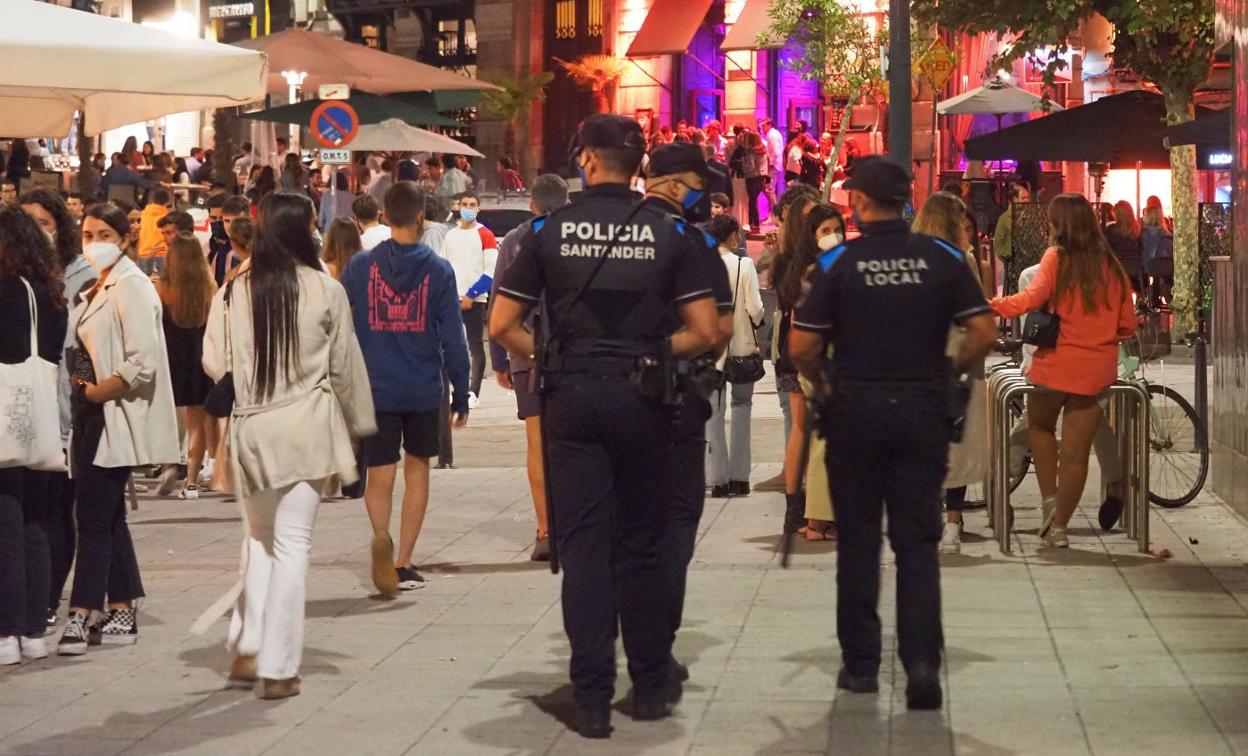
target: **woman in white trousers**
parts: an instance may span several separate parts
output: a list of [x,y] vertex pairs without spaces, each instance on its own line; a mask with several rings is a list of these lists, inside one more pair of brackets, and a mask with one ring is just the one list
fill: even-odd
[[297,695],[303,640],[306,582],[313,527],[324,481],[335,473],[347,484],[358,477],[351,439],[375,433],[375,417],[367,373],[355,334],[345,290],[320,267],[312,232],[315,213],[306,195],[273,193],[261,201],[254,249],[246,267],[214,299],[205,336],[204,369],[215,381],[231,375],[235,393],[226,442],[233,488],[244,504],[247,532],[243,550],[244,575],[226,643],[235,656],[230,674],[232,683],[263,682],[262,697],[272,699]]

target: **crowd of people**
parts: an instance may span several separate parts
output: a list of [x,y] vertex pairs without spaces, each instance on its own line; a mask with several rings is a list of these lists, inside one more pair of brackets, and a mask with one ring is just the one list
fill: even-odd
[[[840,542],[841,636],[847,666],[837,684],[857,692],[871,691],[878,662],[879,510],[910,505],[923,510],[890,535],[918,602],[902,639],[919,709],[940,703],[930,684],[933,564],[937,549],[957,553],[968,484],[984,479],[986,420],[973,397],[961,439],[951,445],[923,412],[899,417],[881,390],[920,402],[915,376],[944,375],[946,354],[981,397],[991,311],[1004,319],[1046,308],[1060,316],[1060,334],[1029,357],[1028,376],[1047,390],[1028,398],[1027,435],[1043,500],[1042,538],[1049,547],[1069,547],[1066,529],[1085,486],[1090,450],[1103,418],[1098,396],[1116,377],[1117,343],[1133,333],[1132,274],[1086,198],[1066,193],[1049,204],[1050,247],[1013,296],[998,297],[971,211],[953,192],[931,195],[909,225],[900,216],[910,194],[905,172],[873,156],[807,171],[804,161],[822,150],[800,127],[786,141],[766,118],[752,129],[664,129],[648,146],[634,123],[609,117],[586,129],[578,157],[586,196],[570,203],[568,183],[550,173],[531,182],[531,219],[499,239],[480,222],[478,181],[466,159],[449,155],[420,162],[382,155],[342,172],[311,171],[279,140],[277,161],[259,165],[249,144],[233,162],[241,192],[209,194],[207,241],[201,241],[174,185],[212,172],[211,150],[169,163],[146,145],[115,154],[110,185],[141,179],[144,207],[6,184],[0,215],[0,364],[56,364],[57,427],[26,429],[31,438],[54,433],[66,465],[11,464],[0,472],[0,664],[45,657],[70,573],[74,576],[56,653],[81,656],[97,643],[135,644],[144,586],[126,519],[125,494],[135,468],[158,472],[158,493],[193,500],[205,489],[233,492],[247,513],[243,577],[228,596],[232,684],[260,687],[267,699],[298,695],[309,553],[317,508],[325,496],[362,495],[372,531],[370,576],[383,596],[424,584],[413,558],[429,504],[430,468],[449,427],[464,427],[484,388],[487,329],[495,381],[514,394],[525,434],[535,519],[534,561],[564,553],[566,618],[586,736],[610,732],[598,696],[614,681],[614,662],[604,661],[619,613],[639,684],[638,718],[666,716],[668,683],[688,674],[671,656],[704,498],[749,495],[753,390],[771,360],[785,428],[781,475],[755,486],[785,493],[784,533]],[[679,404],[677,428],[653,407],[618,354],[594,351],[629,329],[665,336],[676,357],[708,358],[713,379],[702,399]],[[670,526],[656,534],[571,508],[593,480],[641,495],[670,483]],[[571,272],[601,256],[653,261],[657,234],[662,281],[632,268],[619,288],[604,284],[583,302],[599,268],[577,292]],[[595,343],[579,371],[575,349],[563,361],[563,389],[545,385],[532,333],[544,331],[558,343]],[[600,596],[619,580],[643,590],[643,572],[658,581],[666,615],[656,630],[634,591],[613,607]],[[746,252],[746,231],[759,228],[757,198],[783,188],[767,205],[775,228],[757,261]],[[650,553],[662,543],[663,564],[636,562],[612,575],[611,538]],[[818,188],[826,169],[845,173],[854,224]],[[813,411],[825,398],[827,345],[842,389],[862,403]],[[632,224],[627,249],[595,231],[597,202],[613,213],[607,223]],[[746,184],[750,205],[743,214],[721,185],[718,162]],[[913,429],[913,454],[884,463],[890,429]],[[894,330],[876,354],[853,324],[863,317]],[[667,522],[660,502],[630,495],[620,511]],[[642,473],[666,450],[685,472],[672,478]],[[551,507],[584,519],[552,544]],[[903,464],[916,489],[864,479]],[[615,451],[616,471],[579,456],[591,447]],[[390,523],[401,463],[403,484],[397,549]],[[498,163],[503,182],[518,191],[524,182],[506,157]],[[906,353],[904,338],[938,338],[940,349]],[[921,499],[930,484],[943,503],[945,526]],[[566,236],[611,241],[582,256]],[[835,431],[841,421],[872,430],[858,441]],[[917,316],[925,296],[943,309],[930,323]],[[771,354],[762,353],[758,330],[772,319]],[[669,438],[670,446],[618,445],[624,439]],[[1147,228],[1164,228],[1160,213],[1145,213]],[[629,187],[640,179],[647,193],[640,205]],[[896,286],[909,284],[924,295],[912,301]],[[770,290],[779,306],[768,314],[762,294]],[[646,316],[626,313],[621,303],[648,308]]]

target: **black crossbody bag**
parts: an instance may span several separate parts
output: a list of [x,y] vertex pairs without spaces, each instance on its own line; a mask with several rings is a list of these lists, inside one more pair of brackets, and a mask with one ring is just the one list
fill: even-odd
[[1060,331],[1061,319],[1056,313],[1050,312],[1048,304],[1040,310],[1029,313],[1025,318],[1021,336],[1021,340],[1026,344],[1041,348],[1056,348]]
[[[755,350],[753,354],[741,356],[727,356],[724,367],[724,374],[728,383],[735,384],[750,384],[762,379],[765,375],[765,368],[758,342],[756,332],[751,319],[751,332],[754,338]],[[738,259],[738,266],[737,285],[734,292],[733,311],[734,321],[737,303],[740,292],[742,260]]]

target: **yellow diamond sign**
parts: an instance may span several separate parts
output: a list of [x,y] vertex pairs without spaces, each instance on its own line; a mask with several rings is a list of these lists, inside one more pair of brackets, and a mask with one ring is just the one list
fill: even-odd
[[937,38],[918,66],[920,74],[937,90],[942,89],[954,73],[955,63],[955,58],[942,38]]

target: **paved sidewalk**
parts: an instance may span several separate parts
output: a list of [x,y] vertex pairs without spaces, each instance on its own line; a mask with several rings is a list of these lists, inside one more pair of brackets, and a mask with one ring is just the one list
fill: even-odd
[[[572,712],[556,579],[526,559],[534,527],[523,469],[511,466],[435,471],[430,515],[416,555],[429,585],[389,603],[371,598],[367,574],[368,525],[359,501],[326,502],[317,525],[309,587],[303,696],[266,703],[245,692],[225,691],[224,621],[201,637],[188,636],[188,625],[235,580],[240,528],[236,505],[216,497],[188,503],[144,497],[132,523],[149,598],[141,610],[141,640],[135,647],[94,649],[84,657],[0,668],[0,754],[477,754],[994,754],[1248,754],[1248,525],[1208,497],[1180,510],[1153,510],[1153,549],[1170,549],[1170,560],[1139,554],[1121,532],[1104,536],[1094,531],[1095,503],[1090,493],[1073,527],[1071,551],[1037,550],[1035,509],[1019,509],[1019,553],[1003,558],[989,540],[983,513],[970,514],[964,553],[943,561],[947,705],[941,713],[907,713],[904,704],[904,675],[891,657],[886,662],[879,696],[853,696],[835,691],[835,544],[803,544],[791,570],[780,571],[774,549],[784,506],[778,494],[708,501],[677,656],[691,665],[692,679],[674,719],[642,725],[617,712],[612,740],[589,743],[563,727]],[[466,461],[517,451],[504,396],[486,389],[486,407],[472,417],[481,435],[461,435]],[[882,605],[887,647],[893,646],[892,561],[887,557]],[[777,459],[763,452],[753,480],[774,475]],[[759,397],[760,416],[774,423],[774,397]],[[1020,505],[1037,499],[1031,481],[1021,489]],[[621,662],[620,700],[629,691]]]

